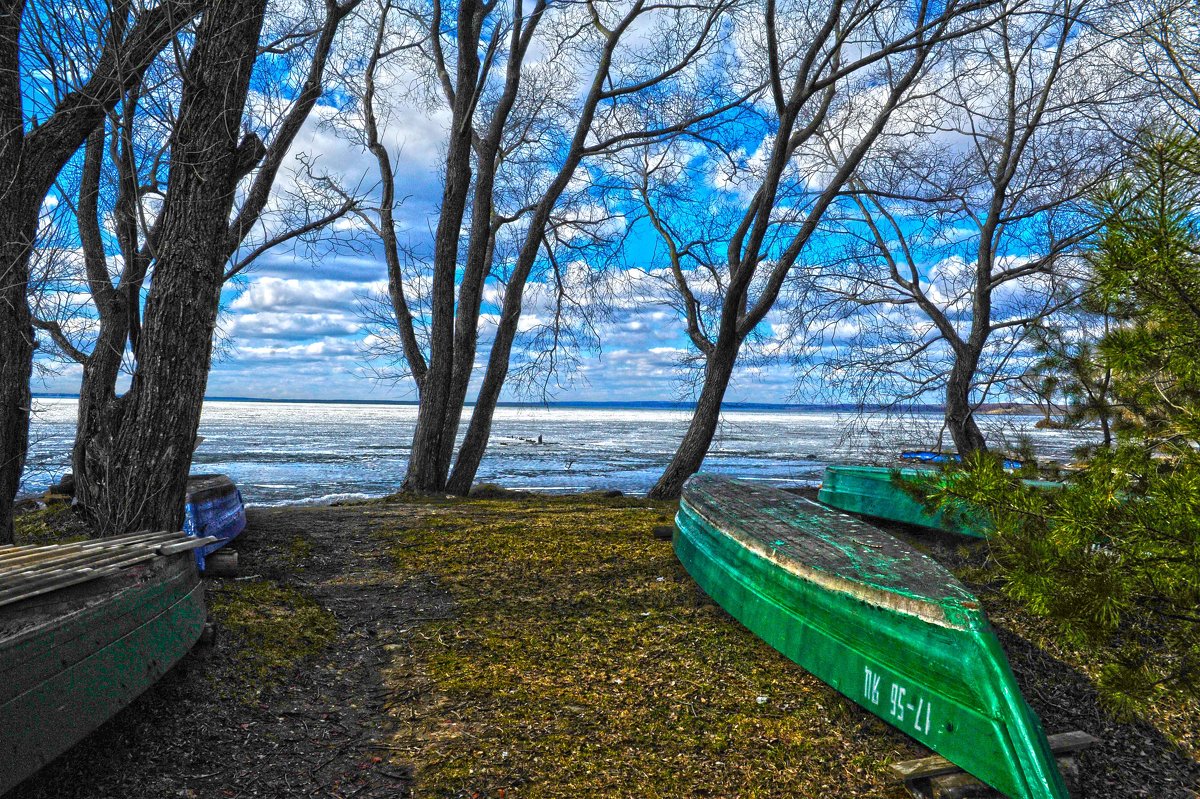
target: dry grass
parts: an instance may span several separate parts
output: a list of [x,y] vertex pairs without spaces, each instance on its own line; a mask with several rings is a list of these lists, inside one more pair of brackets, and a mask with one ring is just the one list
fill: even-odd
[[905,797],[884,771],[888,761],[918,755],[916,747],[769,648],[702,595],[675,558],[669,543],[653,539],[651,527],[668,521],[674,509],[640,500],[576,497],[424,504],[405,526],[385,528],[398,571],[410,579],[435,579],[456,602],[452,617],[423,625],[403,673],[420,672],[437,693],[414,725],[398,736],[395,747],[416,759],[418,792],[425,796],[580,797],[784,796]]
[[310,597],[291,587],[281,586],[262,580],[229,583],[210,589],[208,602],[213,617],[221,624],[223,632],[233,636],[237,679],[243,698],[249,698],[289,677],[298,664],[324,650],[337,636],[337,624],[333,615]]

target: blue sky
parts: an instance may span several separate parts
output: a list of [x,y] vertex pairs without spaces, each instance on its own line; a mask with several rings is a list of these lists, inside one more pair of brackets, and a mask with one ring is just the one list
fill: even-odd
[[[330,241],[312,251],[284,246],[267,254],[224,292],[217,353],[208,384],[208,395],[276,398],[414,400],[412,381],[375,378],[390,365],[368,357],[379,330],[372,330],[361,308],[363,300],[386,289],[386,268],[377,239],[348,222],[335,228]],[[580,350],[574,368],[560,378],[549,399],[623,401],[690,400],[689,372],[680,365],[695,353],[676,310],[664,302],[661,267],[650,233],[635,227],[625,241],[620,264],[612,269],[616,301],[594,330],[599,347]],[[398,189],[406,198],[397,213],[402,244],[419,253],[428,252],[441,192],[442,148],[447,122],[446,110],[408,98],[393,99],[383,126],[385,144],[393,154]],[[312,162],[347,186],[371,187],[378,181],[374,159],[339,126],[348,122],[324,105],[316,111],[293,148],[292,171]],[[726,181],[708,164],[704,170],[681,169],[685,205],[703,206],[709,196],[724,196],[718,205],[737,214],[753,186],[754,163],[771,147],[770,126],[730,125],[730,151],[744,173],[741,181]],[[796,376],[785,362],[745,358],[726,397],[733,402],[815,401],[821,398],[819,381],[797,391]],[[969,263],[949,252],[930,251],[925,273],[950,306],[957,305],[954,271],[968,272]],[[78,389],[79,367],[58,365],[35,386],[36,391],[72,393]],[[530,326],[545,320],[534,283],[527,294],[524,318]],[[494,296],[485,302],[476,380],[487,356],[488,314],[495,314]],[[791,322],[780,312],[768,316],[760,331],[769,339],[788,330]],[[798,166],[793,178],[800,193],[821,180],[820,170]],[[820,258],[841,244],[836,237],[816,238],[805,253]],[[286,199],[299,179],[286,167],[278,178],[274,195]],[[542,399],[540,395],[509,389],[504,399]],[[919,340],[928,324],[907,322]],[[413,77],[401,71],[391,77],[401,87]],[[969,250],[970,230],[953,246]],[[933,132],[930,146],[944,146],[944,135]],[[701,229],[710,221],[704,213],[694,217]],[[869,87],[861,94],[869,107]],[[837,334],[847,340],[849,326]]]

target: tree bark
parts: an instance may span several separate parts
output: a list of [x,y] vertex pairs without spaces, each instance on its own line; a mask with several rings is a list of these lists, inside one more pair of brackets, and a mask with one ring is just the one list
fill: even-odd
[[455,285],[457,276],[460,232],[471,185],[471,152],[474,130],[472,119],[475,103],[475,89],[480,69],[478,46],[483,11],[474,0],[463,0],[458,10],[458,55],[456,91],[452,104],[451,126],[446,163],[446,179],[435,238],[428,370],[422,382],[419,408],[403,490],[419,492],[438,492],[445,488],[446,471],[442,462],[443,438],[450,401],[454,362]]
[[[29,252],[35,235],[36,215],[28,212],[29,200],[15,192],[16,196],[0,195],[0,330],[5,331],[4,340],[0,345],[0,544],[13,542],[13,501],[18,490],[27,450],[31,400],[30,385],[34,347],[34,334],[25,293],[29,275]],[[8,159],[0,155],[0,174],[16,174],[6,169]]]
[[955,361],[947,382],[944,419],[958,453],[964,457],[979,451],[987,451],[986,440],[975,419],[970,397],[973,379],[979,358],[978,353],[974,357],[960,353]]
[[20,64],[21,26],[26,7],[23,0],[0,0],[0,543],[12,541],[12,501],[19,486],[27,449],[33,352],[36,347],[27,297],[30,258],[41,204],[60,170],[116,103],[127,88],[137,82],[170,37],[198,11],[203,0],[169,0],[141,14],[132,29],[128,24],[128,3],[112,6],[101,56],[87,82],[62,97],[45,123],[26,130]]
[[95,529],[107,536],[148,529],[178,529],[182,523],[186,485],[210,363],[212,338],[223,280],[229,219],[238,180],[247,172],[246,153],[262,151],[257,137],[240,138],[241,124],[265,9],[265,0],[215,0],[200,25],[186,69],[180,111],[173,138],[172,160],[157,247],[155,268],[137,353],[138,366],[127,394],[109,404],[105,424],[112,434],[98,436],[82,459],[85,471],[77,475],[87,487],[84,513]]
[[720,340],[707,360],[703,388],[688,428],[671,462],[647,496],[652,499],[675,499],[680,496],[685,480],[699,470],[708,451],[718,425],[722,402],[730,381],[741,342],[732,339]]
[[[91,135],[86,153],[77,216],[92,298],[98,314],[99,330],[94,351],[85,358],[73,459],[77,499],[85,514],[93,513],[97,519],[102,511],[89,509],[115,506],[131,500],[112,496],[117,487],[108,482],[127,402],[115,392],[125,354],[124,342],[127,335],[134,354],[140,351],[138,303],[151,258],[159,249],[154,243],[164,235],[159,227],[144,232],[145,244],[139,241],[139,223],[134,210],[139,204],[139,180],[128,142],[135,121],[137,97],[135,93],[126,96],[121,123],[112,133],[117,141],[115,163],[119,175],[117,203],[120,250],[123,264],[120,280],[114,287],[109,277],[97,210],[105,136],[103,128]],[[262,156],[250,188],[241,195],[243,199],[236,218],[228,225],[225,241],[216,254],[224,266],[233,258],[250,230],[260,218],[281,162],[322,92],[322,78],[338,27],[358,0],[340,4],[327,0],[325,22],[318,38],[303,89],[277,127],[269,148],[263,149],[255,137],[243,140],[234,172],[238,179]],[[167,361],[190,357],[194,348],[208,345],[180,340],[186,350],[181,357],[162,350],[155,356]],[[241,269],[250,259],[241,261],[234,269]],[[115,526],[111,521],[101,521],[105,528]],[[225,272],[221,280],[228,280],[231,272]]]

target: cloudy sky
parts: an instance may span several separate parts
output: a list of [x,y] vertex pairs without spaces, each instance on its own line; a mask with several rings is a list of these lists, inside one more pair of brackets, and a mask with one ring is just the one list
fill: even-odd
[[[395,364],[371,355],[388,331],[369,321],[362,305],[386,290],[387,272],[378,240],[353,220],[343,220],[319,247],[280,247],[264,255],[224,290],[215,360],[208,382],[208,396],[315,399],[415,400],[412,380],[395,376]],[[619,214],[608,223],[623,227],[621,252],[608,268],[610,306],[589,332],[588,342],[552,384],[548,399],[598,401],[690,401],[695,370],[683,366],[694,353],[677,310],[666,303],[664,263],[647,224]],[[429,252],[440,196],[448,111],[411,90],[420,77],[399,67],[393,74],[381,120],[384,144],[392,155],[398,191],[405,197],[396,219],[402,245],[420,257]],[[375,160],[355,138],[356,123],[329,106],[318,106],[293,147],[291,164],[281,172],[273,190],[280,208],[301,189],[304,168],[335,177],[349,192],[372,194],[379,181]],[[709,196],[720,195],[736,210],[748,201],[756,182],[745,179],[768,154],[773,140],[768,125],[738,125],[728,152],[743,180],[726,179],[722,167],[702,170],[679,167],[679,176],[667,179],[668,187],[703,206]],[[821,385],[811,382],[798,391],[794,371],[785,364],[745,352],[726,399],[733,402],[819,401]],[[954,312],[964,292],[954,285],[956,274],[971,276],[970,265],[954,249],[970,249],[971,230],[958,231],[951,220],[932,240],[938,243],[922,267],[932,296],[940,296],[939,281],[947,284],[943,305]],[[40,356],[44,374],[34,391],[72,394],[78,390],[80,368],[49,363],[46,346]],[[496,312],[498,291],[494,283],[484,301],[475,379],[481,377]],[[829,155],[821,151],[818,161],[797,160],[796,174],[789,177],[799,192],[823,179]],[[778,307],[757,330],[768,352],[795,326]],[[845,112],[850,120],[883,97],[866,76],[862,92],[848,91]],[[528,330],[547,320],[534,277],[527,292],[521,324]],[[545,395],[508,386],[504,400],[543,399]],[[264,118],[270,90],[251,97],[253,116]],[[704,291],[704,270],[697,268],[689,282],[698,295]],[[908,322],[917,340],[925,340],[930,325]],[[698,229],[706,227],[712,215],[702,211],[692,217]],[[946,149],[945,132],[930,132],[932,145]],[[83,284],[74,288],[75,307],[87,304]],[[838,336],[852,336],[851,326],[842,324]],[[597,305],[585,297],[573,297],[588,308]],[[858,128],[847,122],[851,144]],[[683,149],[681,164],[695,157]],[[911,133],[900,123],[896,136]],[[530,187],[543,176],[530,173]],[[825,250],[824,240],[808,250]],[[547,75],[557,69],[547,61]]]
[[[387,289],[386,265],[372,237],[357,236],[357,246],[325,245],[317,252],[285,246],[262,256],[243,276],[224,290],[219,342],[207,389],[208,396],[315,399],[414,400],[412,380],[379,375],[392,367],[368,353],[374,333],[363,309],[364,301]],[[646,301],[643,290],[633,287],[637,300],[627,296],[597,328],[600,348],[580,353],[575,367],[552,387],[551,399],[565,401],[670,401],[691,399],[690,390],[682,376],[681,361],[689,352],[685,334],[672,308]],[[397,183],[407,194],[399,222],[408,244],[418,250],[428,244],[441,191],[439,172],[444,121],[436,114],[411,114],[389,128],[390,144],[397,157]],[[372,183],[377,177],[370,157],[334,134],[324,108],[325,121],[311,124],[294,149],[351,183]],[[730,401],[787,402],[794,388],[789,372],[748,367],[742,370],[730,393]],[[34,385],[35,392],[75,394],[82,370],[74,365],[51,364],[42,358],[49,370]],[[488,353],[487,303],[477,364],[481,373]],[[509,389],[505,400],[541,399],[541,395]],[[276,194],[286,192],[293,177],[281,175]],[[636,245],[626,254],[630,265],[637,267]]]

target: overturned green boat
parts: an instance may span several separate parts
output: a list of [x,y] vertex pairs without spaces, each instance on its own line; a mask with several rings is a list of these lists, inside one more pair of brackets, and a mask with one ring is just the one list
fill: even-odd
[[772,646],[857,703],[996,789],[1016,799],[1058,799],[1069,797],[1039,720],[1023,699],[1004,654],[976,598],[939,564],[872,526],[783,491],[701,473],[687,481],[676,522],[675,552],[687,570],[716,602]]
[[[831,465],[826,468],[818,495],[819,502],[836,509],[880,519],[979,538],[988,536],[993,530],[990,520],[982,513],[969,508],[930,511],[905,486],[903,482],[931,476],[939,480],[950,479],[947,474],[930,469],[843,465]],[[1040,480],[1024,480],[1025,484],[1042,488],[1062,488],[1062,483]]]
[[975,537],[986,537],[992,528],[983,514],[973,514],[966,510],[950,511],[942,510],[930,511],[912,494],[905,490],[904,481],[940,473],[927,469],[906,468],[902,469],[871,466],[831,465],[826,468],[818,495],[819,502],[836,509],[896,522]]
[[44,546],[0,546],[0,795],[72,747],[144,692],[191,649],[200,636],[206,616],[203,591],[192,550],[215,543],[216,537],[193,538],[181,532],[151,532],[75,543]]

